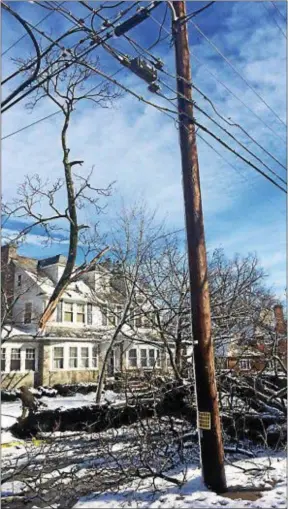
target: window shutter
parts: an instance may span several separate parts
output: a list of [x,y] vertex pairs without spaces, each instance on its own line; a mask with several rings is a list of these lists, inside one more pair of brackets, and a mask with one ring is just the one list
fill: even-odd
[[58,322],[62,322],[62,317],[63,303],[64,302],[60,301],[57,306],[57,314],[56,321]]
[[92,310],[93,308],[91,303],[88,303],[87,306],[87,323],[88,325],[92,325]]

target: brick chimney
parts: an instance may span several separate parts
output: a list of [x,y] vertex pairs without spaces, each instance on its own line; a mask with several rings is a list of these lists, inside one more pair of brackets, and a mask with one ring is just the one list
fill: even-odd
[[287,324],[285,318],[284,320],[283,306],[280,304],[278,304],[274,306],[275,325],[275,329],[278,334],[286,334],[287,330]]
[[3,246],[1,246],[1,267],[4,265],[8,264],[11,259],[14,258],[14,259],[17,258],[17,247],[16,245],[11,243],[12,244],[7,244]]

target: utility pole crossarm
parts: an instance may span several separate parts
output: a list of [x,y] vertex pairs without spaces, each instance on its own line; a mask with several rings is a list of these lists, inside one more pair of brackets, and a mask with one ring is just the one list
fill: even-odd
[[177,81],[179,130],[182,167],[182,174],[187,240],[192,324],[192,333],[194,341],[194,364],[199,438],[203,479],[207,487],[219,493],[226,491],[226,483],[224,465],[224,456],[219,409],[218,405],[211,326],[210,300],[207,273],[207,263],[199,170],[195,126],[190,120],[193,116],[192,82],[187,24],[180,21],[186,18],[185,1],[174,1],[168,3],[173,5],[172,11],[173,15],[172,27],[175,49]]

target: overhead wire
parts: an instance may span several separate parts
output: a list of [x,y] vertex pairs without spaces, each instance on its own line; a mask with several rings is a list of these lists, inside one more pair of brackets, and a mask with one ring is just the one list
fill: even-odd
[[184,22],[184,23],[188,21],[192,18],[198,15],[203,12],[203,11],[207,9],[215,3],[216,3],[215,0],[210,2],[203,7],[189,14],[182,20],[181,19],[181,23]]
[[[26,33],[18,39],[10,46],[1,54],[2,57],[6,54],[22,40],[27,36],[27,33]],[[54,12],[50,12],[35,25],[37,27],[41,24],[52,15],[53,15]],[[65,1],[61,3],[62,6],[65,2]]]
[[[284,20],[286,24],[287,20],[286,17],[285,17],[276,5],[276,2],[272,0],[271,1],[271,2],[274,7]],[[286,5],[287,7],[287,2]]]
[[[97,47],[101,45],[104,41],[99,38],[99,43],[97,39],[95,43],[91,45],[84,50],[81,54],[74,57],[72,55],[72,60],[68,63],[67,61],[62,68],[58,69],[53,73],[47,76],[39,83],[38,83],[21,96],[14,100],[14,102],[2,109],[2,113],[6,111],[16,104],[48,80],[55,76],[75,63],[77,63],[77,60],[85,56]],[[103,34],[109,27],[104,27],[98,32]],[[58,45],[56,41],[52,41],[59,46],[61,50],[65,50],[69,53],[69,49],[64,48]],[[109,33],[105,36],[105,40],[113,36],[113,33]],[[51,38],[41,31],[41,34],[49,40],[51,40]],[[98,33],[94,33],[94,39],[96,35],[98,38]],[[124,16],[125,12],[123,12],[120,17]],[[89,14],[85,19],[86,19],[91,15]],[[78,44],[77,42],[74,46]],[[119,19],[119,16],[116,18]],[[70,50],[71,53],[71,47]]]
[[169,36],[165,36],[165,38],[163,39],[161,39],[161,36],[164,24],[166,20],[167,15],[169,6],[166,3],[166,8],[164,14],[160,27],[157,39],[156,40],[153,44],[148,47],[148,50],[150,50],[157,45],[160,41],[164,40]]
[[[285,33],[281,27],[278,23],[278,22],[274,15],[272,15],[272,19],[273,19],[280,32],[281,32],[285,39],[287,39],[287,37]],[[269,15],[269,20],[271,15],[271,14],[268,7],[265,2],[261,2],[260,5],[264,6],[263,7]]]
[[[283,167],[285,171],[287,171],[285,166],[272,154],[268,151],[244,129],[241,125],[234,123],[230,122],[217,111],[211,99],[210,99],[197,87],[191,82],[187,83],[192,86],[204,99],[208,101],[214,110],[217,115],[230,126],[235,126],[242,130],[252,141],[276,162]],[[132,37],[127,36],[126,38],[133,47],[134,47],[139,54],[139,49],[141,55],[147,54],[153,59],[156,64],[160,60],[142,46],[136,41],[131,38]],[[158,69],[166,75],[174,79],[181,78],[177,75],[174,75],[168,72],[162,67],[162,66]],[[177,91],[170,89],[175,93]],[[188,80],[183,80],[186,82]],[[285,181],[282,182],[286,183]]]
[[[174,115],[178,113],[178,111],[169,109],[149,101],[122,84],[113,78],[110,77],[105,73],[95,68],[87,62],[81,62],[77,62],[84,66],[93,71],[97,74],[112,82],[124,90],[143,102],[161,111],[169,114],[171,113]],[[277,187],[281,190],[286,193],[286,190],[282,187],[264,172],[258,168],[252,163],[240,154],[217,136],[207,128],[194,119],[185,114],[189,121],[194,123],[194,124],[214,138],[226,148],[236,155],[241,159],[247,164],[253,168]],[[102,45],[107,40],[105,37],[105,40],[101,40]],[[164,96],[163,98],[171,102],[168,98]],[[172,117],[174,120],[175,122],[175,117]],[[79,59],[79,56],[76,57]]]
[[[194,118],[189,117],[185,112],[181,112],[182,115],[186,117],[186,118],[212,137],[228,150],[233,153],[256,171],[267,179],[286,194],[287,194],[286,189],[276,182],[272,178],[250,161],[230,146],[209,129],[202,124],[201,124]],[[164,95],[157,93],[161,97],[174,105],[172,101]],[[177,110],[174,112],[177,113]]]
[[242,148],[260,162],[266,169],[280,180],[286,185],[286,181],[273,170],[261,159],[241,142],[232,134],[214,119],[198,105],[195,101],[188,101],[184,95],[176,92],[173,88],[168,85],[162,80],[159,79],[160,84],[161,83],[171,91],[175,93],[182,98],[187,100],[187,102],[192,102],[194,108],[201,112],[201,113],[218,127],[237,143]]
[[13,11],[12,9],[3,2],[2,1],[2,5],[4,9],[17,19],[19,23],[23,26],[33,43],[36,53],[36,57],[35,68],[31,76],[23,82],[1,102],[1,107],[6,105],[8,103],[37,78],[40,69],[41,63],[41,53],[40,48],[36,39],[32,31],[28,25],[22,17],[18,15],[18,13]]
[[[63,112],[60,109],[31,123],[21,128],[2,137],[1,140],[2,141],[15,135],[35,125],[52,117]],[[97,88],[107,80],[103,81],[89,90],[88,90],[86,94],[86,95],[90,95]],[[113,77],[117,74],[123,71],[124,71],[124,67],[121,67],[121,68],[111,75],[111,77]],[[73,110],[76,111],[76,108]]]
[[[239,169],[233,164],[220,152],[201,135],[197,129],[196,134],[197,138],[198,137],[211,149],[227,164],[238,173],[242,180],[248,182],[250,186],[251,184],[258,192],[258,187],[253,180],[249,179],[248,178],[247,176],[242,173],[240,169]],[[286,213],[282,210],[277,211],[282,215],[286,217]],[[275,203],[271,200],[269,196],[267,198],[274,207]]]
[[286,128],[287,127],[285,123],[280,117],[266,101],[262,97],[254,88],[244,76],[238,70],[235,66],[221,51],[201,29],[193,20],[194,19],[190,19],[188,22],[193,24],[193,25],[196,29],[213,48],[224,60],[230,67],[242,80],[253,92],[260,100],[274,115],[285,127]]
[[[268,129],[269,129],[271,133],[279,139],[286,144],[286,139],[273,130],[271,126],[267,123],[256,113],[239,97],[221,80],[219,79],[217,75],[212,72],[206,64],[205,64],[190,50],[192,56],[213,78],[228,92],[237,100],[256,118]],[[150,14],[150,19],[152,19],[155,23],[159,25],[158,19],[154,18],[152,14]],[[163,28],[165,32],[170,35],[170,32],[164,26]]]
[[[224,146],[230,150],[241,159],[248,164],[258,172],[269,180],[280,189],[286,193],[286,190],[276,182],[263,171],[256,166],[232,148],[230,147],[213,133],[205,128],[207,127],[202,126],[193,119],[195,123],[195,125],[197,125],[201,128],[207,132]],[[277,178],[281,180],[286,184],[286,183],[281,177],[268,167],[265,163],[252,153],[252,155],[261,161],[261,165],[262,164],[267,167],[269,171],[276,175]],[[104,49],[108,49],[112,55],[113,56],[115,56],[116,51],[115,49],[110,47],[106,44],[103,45]],[[229,133],[226,129],[225,132],[229,134],[235,140],[235,137]],[[170,99],[164,96],[163,97],[171,102],[171,100]],[[86,2],[82,2],[80,3],[86,6]],[[217,123],[218,127],[219,126],[224,130],[224,128]],[[241,145],[243,147],[247,150],[245,146]],[[118,86],[122,87],[123,86],[118,84]],[[79,22],[76,17],[76,22],[78,21]],[[250,154],[251,154],[251,152],[248,150]],[[91,66],[87,67],[91,68]],[[100,17],[102,18],[101,14]]]
[[[217,141],[223,146],[263,176],[268,180],[275,186],[286,194],[287,194],[286,189],[273,180],[270,176],[260,169],[234,149],[227,144],[227,143],[217,136],[209,129],[201,124],[195,119],[190,117],[184,113],[181,114],[186,117],[186,118],[212,137]],[[158,105],[151,101],[146,99],[113,78],[110,77],[105,73],[99,69],[95,69],[93,66],[86,62],[80,62],[80,64],[84,66],[110,81],[142,102],[153,107],[160,111],[165,112],[169,114],[178,115],[178,110],[172,110],[168,108]],[[170,102],[170,100],[164,96],[163,98]],[[174,117],[171,118],[175,121]]]
[[61,111],[60,109],[56,111],[31,123],[1,138],[1,142],[2,141],[29,128],[43,121],[53,117],[54,116],[60,113],[62,113],[62,109]]

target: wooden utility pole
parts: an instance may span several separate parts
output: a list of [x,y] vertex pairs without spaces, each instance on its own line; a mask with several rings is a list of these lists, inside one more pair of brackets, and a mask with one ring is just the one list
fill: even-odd
[[195,126],[188,117],[193,118],[193,113],[190,58],[187,24],[183,20],[186,15],[185,1],[174,1],[170,4],[174,9],[174,18],[172,26],[174,40],[176,60],[180,143],[182,163],[182,174],[187,238],[193,339],[194,343],[194,364],[197,404],[198,428],[203,479],[207,487],[218,493],[226,491],[226,484],[224,464],[224,455],[215,376],[214,354],[211,336],[211,324],[210,301],[207,274],[207,264],[204,229],[196,138]]

